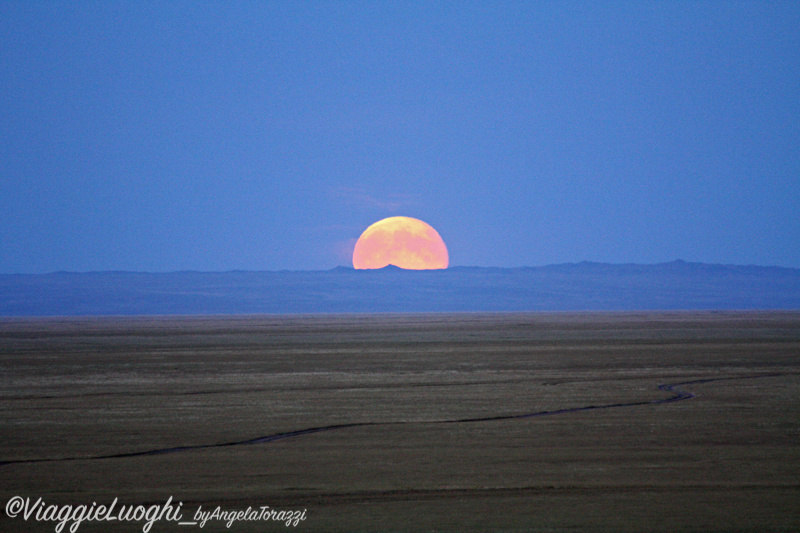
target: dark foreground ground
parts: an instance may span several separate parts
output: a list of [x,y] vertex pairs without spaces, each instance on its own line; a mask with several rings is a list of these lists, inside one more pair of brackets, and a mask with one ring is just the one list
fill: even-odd
[[[8,518],[9,504],[16,496],[61,505],[161,505],[169,498],[181,503],[182,520],[191,522],[198,509],[232,511],[268,506],[276,510],[306,510],[305,520],[293,528],[281,522],[207,522],[203,528],[164,519],[153,524],[152,532],[231,531],[800,531],[800,313],[638,313],[610,314],[413,315],[0,320],[0,531],[53,531],[58,523]],[[82,523],[77,531],[143,531],[145,522]]]

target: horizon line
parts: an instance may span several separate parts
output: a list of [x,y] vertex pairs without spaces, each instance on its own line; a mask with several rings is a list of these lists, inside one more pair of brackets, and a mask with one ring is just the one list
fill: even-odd
[[573,262],[553,263],[538,265],[529,265],[505,267],[500,266],[455,265],[440,269],[406,269],[392,265],[376,269],[357,269],[350,265],[340,265],[327,269],[283,269],[273,270],[241,269],[217,270],[199,270],[191,269],[156,271],[111,269],[107,270],[86,270],[82,271],[62,270],[37,273],[23,272],[2,272],[0,276],[43,276],[65,274],[151,274],[155,275],[189,273],[206,274],[239,273],[323,273],[335,271],[372,272],[383,271],[432,272],[459,269],[515,270],[573,266],[585,266],[652,267],[674,265],[721,267],[754,268],[763,268],[793,270],[800,270],[800,267],[792,267],[779,265],[731,263],[709,263],[698,261],[688,261],[681,259],[653,263],[642,263],[630,262],[618,263],[584,260]]

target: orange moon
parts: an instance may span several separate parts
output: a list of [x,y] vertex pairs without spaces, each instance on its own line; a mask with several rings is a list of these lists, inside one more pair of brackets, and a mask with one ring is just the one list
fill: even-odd
[[369,226],[361,235],[356,243],[353,255],[353,265],[355,269],[377,269],[393,265],[403,269],[422,270],[427,269],[444,269],[448,267],[449,255],[443,240],[434,228],[422,221],[411,217],[397,216],[381,220]]

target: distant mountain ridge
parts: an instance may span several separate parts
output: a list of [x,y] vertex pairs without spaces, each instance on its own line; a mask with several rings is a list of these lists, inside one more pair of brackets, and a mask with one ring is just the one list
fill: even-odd
[[412,271],[391,267],[378,270],[357,270],[343,266],[325,271],[254,271],[145,273],[117,271],[76,273],[58,272],[47,274],[0,274],[0,316],[160,315],[417,312],[572,311],[609,310],[661,310],[800,309],[800,269],[766,266],[693,263],[680,260],[650,265],[582,262],[533,267],[452,267],[445,270]]

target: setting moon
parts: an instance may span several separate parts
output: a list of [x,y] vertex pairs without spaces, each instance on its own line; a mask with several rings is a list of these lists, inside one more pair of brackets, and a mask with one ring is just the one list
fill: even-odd
[[419,270],[448,268],[449,256],[443,240],[435,229],[423,221],[410,217],[396,216],[381,220],[369,226],[361,235],[355,245],[353,256],[353,265],[355,269],[377,269],[392,265],[405,269]]

